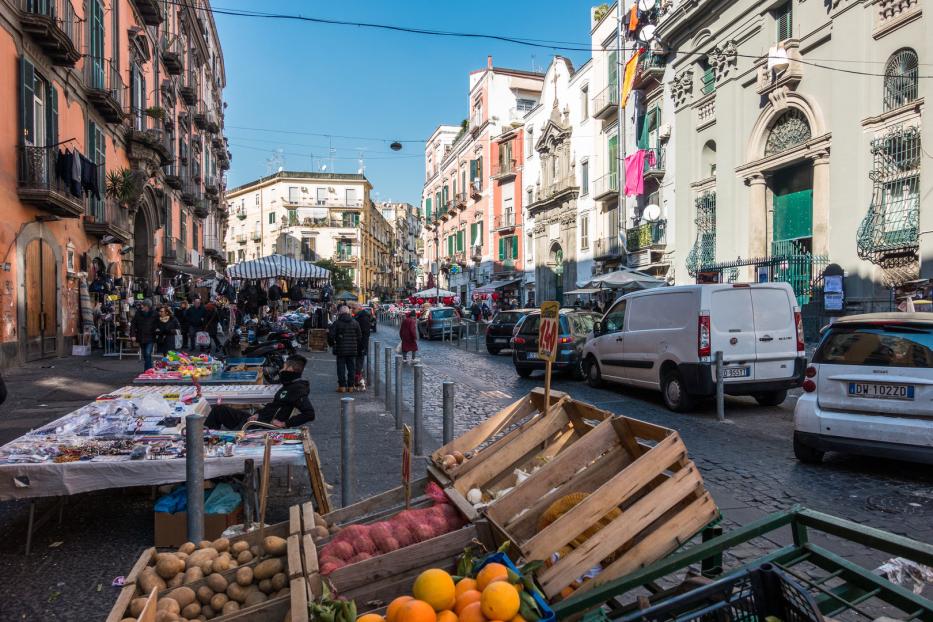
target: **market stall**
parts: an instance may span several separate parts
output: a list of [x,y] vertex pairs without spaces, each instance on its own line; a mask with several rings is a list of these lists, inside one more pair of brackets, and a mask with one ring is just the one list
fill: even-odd
[[[261,405],[270,402],[281,386],[277,384],[271,385],[231,384],[227,385],[210,384],[201,388],[201,397],[211,404],[221,403],[237,405]],[[191,385],[128,385],[114,390],[98,397],[98,400],[105,399],[116,399],[139,398],[147,396],[157,396],[185,402],[197,399],[198,387]]]
[[148,385],[192,385],[196,383],[202,385],[253,384],[260,384],[262,380],[262,370],[226,371],[221,370],[213,371],[207,375],[199,375],[195,377],[182,371],[162,369],[151,369],[142,373],[133,380],[133,384]]

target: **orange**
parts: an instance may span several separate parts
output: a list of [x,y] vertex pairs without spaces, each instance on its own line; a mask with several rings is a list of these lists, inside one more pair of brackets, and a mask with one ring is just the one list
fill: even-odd
[[519,614],[512,618],[509,622],[526,622],[526,620]]
[[387,608],[386,615],[385,617],[387,622],[397,622],[397,616],[401,609],[405,604],[414,599],[410,596],[400,596],[392,601]]
[[440,569],[430,569],[421,573],[414,582],[412,592],[415,599],[423,601],[432,606],[435,611],[441,611],[450,609],[454,606],[456,599],[454,582],[449,573]]
[[508,568],[502,564],[493,562],[484,566],[477,576],[477,589],[482,592],[491,583],[495,581],[508,579]]
[[457,596],[454,610],[457,614],[459,616],[467,605],[481,600],[481,594],[478,590],[472,589],[474,590],[467,590]]
[[487,622],[482,612],[481,603],[477,601],[478,602],[473,602],[465,606],[459,614],[459,622]]
[[476,580],[471,578],[462,578],[456,585],[456,589],[455,593],[458,598],[463,592],[471,590],[477,590],[477,585]]
[[398,614],[396,620],[398,622],[436,622],[436,613],[432,606],[424,601],[412,599],[404,604]]
[[357,622],[386,622],[382,615],[371,613],[369,614],[365,614],[357,618]]
[[437,613],[437,622],[459,622],[457,615],[453,611],[449,610],[445,610]]
[[482,612],[488,619],[505,621],[510,620],[517,615],[520,607],[520,597],[515,587],[506,581],[495,581],[487,586],[482,593],[481,602]]

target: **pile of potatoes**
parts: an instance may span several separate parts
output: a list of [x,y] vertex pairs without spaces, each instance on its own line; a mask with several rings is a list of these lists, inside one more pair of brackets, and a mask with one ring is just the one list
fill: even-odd
[[313,513],[315,527],[310,532],[312,539],[315,543],[332,535],[336,535],[340,531],[340,527],[336,526],[328,526],[327,521],[319,513],[315,512]]
[[[239,541],[232,544],[224,537],[213,542],[203,541],[197,545],[190,542],[184,544],[175,553],[158,553],[155,564],[144,569],[136,580],[142,596],[131,601],[128,615],[121,622],[135,622],[147,601],[147,597],[155,587],[160,594],[167,589],[171,590],[158,598],[156,622],[188,622],[196,620],[209,620],[290,593],[286,558],[287,543],[285,539],[275,536],[266,536],[261,546]],[[247,565],[257,559],[262,560],[253,565]],[[235,573],[222,574],[235,568]],[[199,582],[199,587],[188,586]]]

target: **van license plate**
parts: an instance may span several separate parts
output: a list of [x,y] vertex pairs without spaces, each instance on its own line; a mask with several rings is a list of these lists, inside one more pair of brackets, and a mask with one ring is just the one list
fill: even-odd
[[848,395],[853,397],[877,399],[888,399],[905,400],[910,401],[914,400],[915,388],[913,385],[892,384],[878,384],[872,383],[850,382],[848,385]]
[[538,358],[538,353],[536,352],[527,352],[526,355],[526,359],[529,360],[537,360]]
[[742,378],[750,376],[750,367],[725,367],[723,370],[723,378]]

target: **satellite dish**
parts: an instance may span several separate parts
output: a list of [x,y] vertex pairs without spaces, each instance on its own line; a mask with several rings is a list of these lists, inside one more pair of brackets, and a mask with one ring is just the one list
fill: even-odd
[[650,222],[656,222],[661,216],[661,210],[659,205],[655,204],[649,204],[643,209],[642,217],[646,220]]
[[640,29],[637,36],[638,40],[644,43],[649,43],[653,40],[655,36],[656,26],[652,24],[647,24]]
[[656,4],[656,0],[639,0],[638,5],[639,10],[643,12],[647,12],[654,8]]

